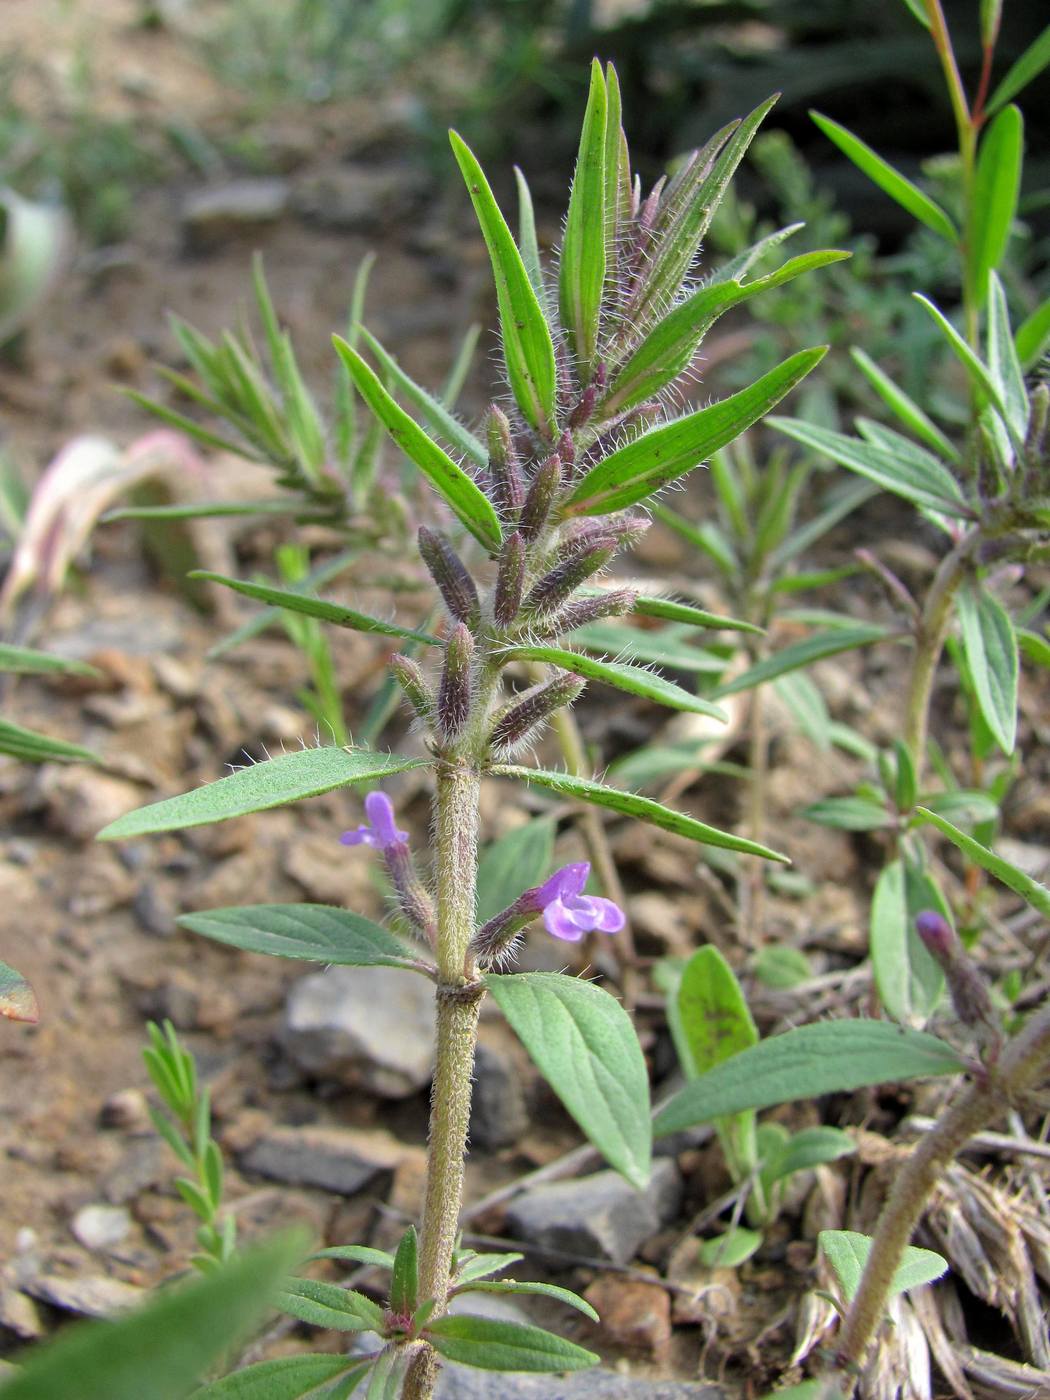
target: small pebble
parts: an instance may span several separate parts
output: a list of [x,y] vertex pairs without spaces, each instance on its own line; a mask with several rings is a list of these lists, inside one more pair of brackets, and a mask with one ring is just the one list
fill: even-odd
[[131,1218],[127,1209],[118,1205],[90,1204],[81,1208],[74,1217],[71,1225],[72,1233],[83,1246],[91,1250],[106,1250],[120,1243],[127,1235],[131,1227]]

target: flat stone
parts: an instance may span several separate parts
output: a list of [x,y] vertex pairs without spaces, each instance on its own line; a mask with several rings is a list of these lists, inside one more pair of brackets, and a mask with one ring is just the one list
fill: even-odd
[[196,190],[186,197],[181,210],[181,223],[188,247],[196,251],[202,251],[234,240],[279,220],[289,207],[290,185],[282,178],[239,178],[219,186]]
[[598,1368],[562,1376],[501,1373],[496,1379],[491,1372],[450,1364],[441,1371],[435,1391],[436,1400],[492,1400],[497,1393],[500,1400],[726,1400],[726,1393],[721,1387],[690,1382],[656,1381],[640,1377],[633,1378],[615,1371]]
[[13,1288],[0,1287],[0,1329],[8,1331],[21,1339],[29,1341],[36,1340],[44,1335],[45,1329],[35,1303],[24,1293]]
[[280,1038],[290,1058],[309,1075],[368,1090],[385,1098],[403,1098],[425,1087],[432,1077],[435,1012],[432,984],[426,979],[393,967],[360,968],[334,967],[304,978],[293,987],[288,999]]
[[25,1285],[25,1290],[37,1299],[63,1311],[86,1317],[101,1318],[111,1317],[140,1304],[148,1294],[148,1290],[118,1280],[100,1276],[89,1276],[70,1278],[48,1275],[40,1275]]
[[292,203],[296,213],[306,221],[321,227],[346,232],[368,232],[387,227],[391,218],[406,215],[419,199],[422,185],[418,172],[353,164],[342,164],[310,172],[297,182]]
[[520,1195],[507,1209],[507,1234],[542,1248],[620,1264],[627,1264],[643,1243],[676,1216],[683,1186],[677,1166],[671,1159],[655,1160],[648,1190],[639,1193],[617,1173],[610,1170],[574,1180],[541,1185]]
[[408,1150],[388,1133],[322,1127],[274,1127],[265,1132],[238,1157],[242,1170],[285,1183],[316,1187],[343,1195],[353,1195],[383,1171],[392,1171],[405,1156]]
[[41,773],[39,785],[44,798],[50,826],[77,841],[92,841],[103,827],[143,803],[146,797],[142,788],[118,778],[84,767],[74,766],[63,768],[53,765]]
[[617,1346],[647,1350],[657,1362],[664,1360],[669,1352],[671,1336],[671,1301],[667,1290],[656,1282],[649,1283],[604,1272],[589,1286],[584,1296],[600,1315],[602,1334]]
[[83,1246],[91,1250],[106,1250],[120,1243],[130,1231],[132,1222],[129,1211],[121,1206],[102,1204],[89,1204],[78,1210],[71,1223],[72,1233]]

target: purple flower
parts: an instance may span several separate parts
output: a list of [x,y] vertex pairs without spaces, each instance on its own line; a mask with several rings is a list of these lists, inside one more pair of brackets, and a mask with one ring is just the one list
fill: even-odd
[[344,832],[340,838],[342,844],[350,846],[364,844],[386,851],[389,847],[408,843],[408,832],[396,829],[393,805],[385,794],[378,790],[369,793],[365,800],[364,805],[368,822],[355,830]]
[[625,926],[625,915],[616,903],[606,898],[583,895],[590,869],[588,861],[564,866],[531,893],[538,911],[542,909],[544,925],[551,935],[564,941],[579,942],[585,933],[595,930],[613,934]]

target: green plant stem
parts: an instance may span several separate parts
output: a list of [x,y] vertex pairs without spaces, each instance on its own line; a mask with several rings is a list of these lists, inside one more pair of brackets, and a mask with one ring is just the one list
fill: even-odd
[[955,595],[964,578],[967,564],[979,537],[979,529],[967,533],[939,565],[916,628],[915,651],[910,672],[905,706],[904,739],[912,759],[917,780],[921,782],[926,748],[930,702],[936,670],[953,616]]
[[1050,1006],[1044,1006],[1008,1045],[996,1064],[983,1068],[978,1078],[915,1147],[894,1178],[894,1183],[881,1213],[864,1273],[847,1315],[838,1347],[838,1363],[853,1368],[861,1366],[870,1343],[885,1314],[886,1304],[895,1273],[924,1208],[943,1171],[969,1139],[1002,1112],[1006,1104],[1035,1084],[1050,1064]]

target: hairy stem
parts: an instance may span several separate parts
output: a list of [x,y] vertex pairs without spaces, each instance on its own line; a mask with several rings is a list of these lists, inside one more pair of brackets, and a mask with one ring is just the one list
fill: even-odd
[[872,1339],[885,1314],[887,1298],[905,1249],[926,1204],[943,1171],[969,1139],[1002,1112],[1008,1102],[1035,1084],[1050,1065],[1050,1007],[1043,1007],[1009,1044],[995,1065],[989,1065],[918,1144],[899,1171],[881,1214],[865,1270],[846,1318],[838,1349],[839,1363],[851,1368],[860,1366]]

